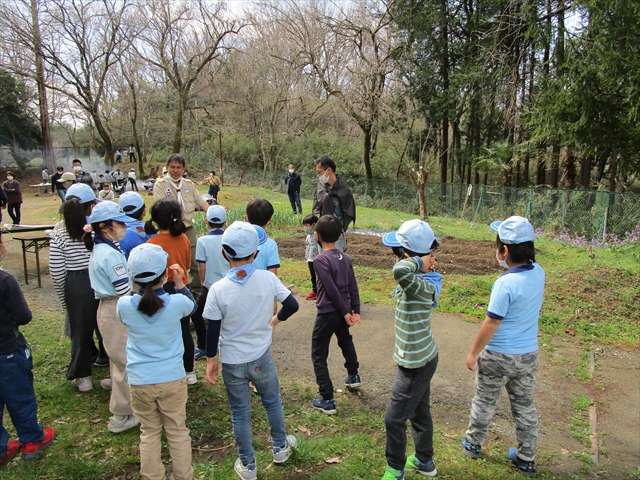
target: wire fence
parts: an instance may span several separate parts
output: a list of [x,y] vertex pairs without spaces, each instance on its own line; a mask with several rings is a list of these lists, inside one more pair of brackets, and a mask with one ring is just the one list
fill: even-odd
[[[519,188],[483,185],[427,183],[425,189],[427,216],[441,216],[465,219],[472,222],[485,223],[515,215],[521,215],[529,218],[535,228],[558,233],[567,233],[588,238],[601,238],[605,234],[623,235],[634,230],[640,223],[640,194],[602,191],[555,189],[544,187]],[[354,196],[357,205],[388,210],[396,210],[419,215],[418,193],[410,181],[352,179],[344,178]],[[239,168],[233,165],[224,165],[224,183],[243,184],[285,192],[284,173]],[[308,175],[302,176],[301,198],[312,199],[317,185],[317,177]]]

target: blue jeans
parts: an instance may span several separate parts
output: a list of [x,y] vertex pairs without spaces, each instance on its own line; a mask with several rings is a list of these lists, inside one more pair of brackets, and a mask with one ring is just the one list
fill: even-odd
[[276,368],[269,348],[259,359],[250,362],[241,364],[222,364],[222,376],[224,380],[228,399],[232,412],[232,421],[235,439],[241,461],[245,466],[255,463],[255,452],[252,445],[252,438],[250,421],[251,405],[250,401],[251,393],[249,382],[253,382],[260,396],[262,404],[265,409],[270,428],[272,443],[274,447],[284,447],[286,443],[286,434],[284,422],[284,413],[280,397],[280,388]]
[[58,188],[57,187],[56,192],[57,194],[63,203],[66,201],[66,190],[62,190]]
[[296,208],[297,206],[298,213],[302,215],[302,210],[300,197],[300,193],[298,192],[289,192],[288,195],[293,211],[293,213],[296,213]]
[[20,347],[15,351],[8,354],[0,355],[0,457],[5,455],[9,435],[2,423],[4,408],[6,406],[21,443],[38,442],[43,441],[43,430],[37,419],[37,406],[35,394],[33,388],[33,382],[31,349],[28,345],[24,347]]

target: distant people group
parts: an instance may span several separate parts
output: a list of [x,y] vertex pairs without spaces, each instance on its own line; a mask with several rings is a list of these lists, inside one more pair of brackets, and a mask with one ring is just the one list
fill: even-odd
[[[233,471],[244,480],[257,479],[258,466],[251,433],[251,388],[257,391],[269,424],[273,463],[285,463],[299,444],[295,436],[286,431],[279,379],[271,351],[274,329],[299,311],[299,303],[277,276],[280,265],[277,243],[265,234],[274,213],[273,204],[262,198],[249,201],[244,219],[227,225],[227,209],[205,202],[193,182],[183,177],[187,162],[181,154],[171,154],[166,161],[167,175],[157,180],[147,222],[145,200],[135,190],[121,194],[117,204],[106,196],[99,202],[90,175],[74,166],[74,180],[60,170],[55,191],[64,188],[63,220],[51,237],[50,270],[57,296],[68,317],[72,353],[66,376],[81,393],[93,390],[92,368],[108,365],[110,376],[99,384],[111,392],[107,430],[115,434],[140,426],[140,477],[158,479],[166,477],[161,458],[161,431],[165,429],[175,479],[193,479],[190,433],[186,426],[187,386],[198,383],[193,363],[206,358],[206,377],[215,386],[221,373],[231,412],[231,422],[238,454]],[[545,283],[544,271],[535,262],[533,226],[522,216],[495,223],[497,260],[506,270],[493,287],[485,320],[467,357],[465,366],[478,373],[468,428],[461,442],[462,454],[478,459],[503,386],[509,393],[518,443],[507,455],[521,473],[534,477],[538,417],[532,399],[538,365],[537,325]],[[428,222],[412,219],[381,239],[397,259],[392,271],[396,283],[395,342],[393,358],[398,368],[384,417],[387,465],[382,480],[402,479],[411,471],[427,476],[437,476],[429,389],[438,364],[438,349],[431,327],[432,311],[437,307],[444,277],[437,272],[436,251],[441,246]],[[335,336],[345,362],[344,387],[354,391],[364,384],[350,327],[361,323],[361,302],[356,276],[344,240],[346,230],[356,217],[354,198],[343,179],[336,175],[336,163],[325,155],[314,162],[319,179],[311,213],[302,219],[312,291],[304,298],[315,301],[317,314],[310,335],[310,355],[319,392],[310,405],[326,415],[336,415],[339,408],[327,364],[331,339]],[[32,319],[15,278],[0,271],[0,294],[7,291],[19,301],[0,301],[0,367],[20,370],[17,376],[0,375],[0,400],[8,408],[20,441],[11,441],[0,423],[0,464],[22,449],[23,458],[31,458],[54,440],[55,431],[37,426],[29,347],[17,328]],[[300,179],[290,165],[286,187],[294,214],[302,213],[299,197]],[[207,233],[199,237],[193,224],[196,205],[205,212]],[[411,423],[415,451],[407,456],[407,420]],[[19,401],[12,393],[18,382],[26,388]],[[189,328],[192,321],[196,332],[195,343]],[[14,363],[2,363],[12,355]],[[21,414],[28,403],[29,415]]]

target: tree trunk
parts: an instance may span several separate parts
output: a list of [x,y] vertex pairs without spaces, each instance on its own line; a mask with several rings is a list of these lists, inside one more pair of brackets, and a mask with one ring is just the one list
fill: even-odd
[[178,92],[179,96],[179,101],[178,110],[176,114],[176,123],[174,135],[173,148],[173,153],[180,153],[181,151],[182,140],[183,126],[183,120],[185,111],[186,103],[186,92]]
[[590,153],[579,160],[580,167],[579,176],[579,183],[582,188],[586,189],[590,189],[590,176],[592,161],[592,156]]
[[576,177],[575,158],[567,146],[563,150],[563,158],[562,162],[563,172],[562,176],[563,180],[563,184],[564,188],[571,189],[575,189],[576,185]]
[[102,140],[102,143],[105,148],[104,162],[108,165],[114,165],[114,148],[112,140],[108,132],[104,126],[102,122],[97,103],[91,113],[91,117],[94,122],[95,129],[96,129]]
[[369,124],[365,126],[361,126],[364,136],[364,142],[363,163],[364,163],[366,179],[370,181],[373,177],[372,175],[371,162],[372,140],[372,128]]
[[609,164],[609,191],[614,192],[616,191],[616,180],[618,172],[618,154],[614,151],[611,156]]
[[448,37],[448,0],[441,0],[441,10],[440,37],[442,53],[440,65],[440,74],[442,81],[445,104],[442,121],[440,163],[441,167],[440,176],[441,187],[440,192],[440,196],[446,196],[447,166],[447,159],[449,152],[449,130],[448,107],[449,81],[449,60]]
[[38,10],[36,0],[31,0],[32,30],[34,44],[35,58],[36,78],[38,93],[40,117],[40,122],[43,140],[43,158],[44,166],[48,168],[49,172],[54,172],[57,165],[56,158],[51,135],[48,107],[47,93],[45,84],[41,38],[39,26]]
[[548,150],[550,157],[550,167],[548,171],[549,180],[548,182],[552,188],[558,188],[558,160],[560,151],[560,147],[556,145],[552,145]]

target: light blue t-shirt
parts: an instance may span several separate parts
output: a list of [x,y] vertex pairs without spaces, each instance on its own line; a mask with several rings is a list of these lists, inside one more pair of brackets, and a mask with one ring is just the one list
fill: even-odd
[[543,301],[543,297],[545,281],[545,271],[536,263],[511,268],[497,279],[493,286],[487,313],[490,318],[502,321],[493,337],[485,348],[492,351],[505,354],[523,354],[535,352],[538,348],[538,320]]
[[116,312],[119,320],[127,327],[129,333],[126,347],[128,384],[133,385],[147,385],[174,381],[185,377],[185,371],[182,358],[184,353],[180,319],[188,316],[194,311],[195,305],[194,301],[181,293],[169,294],[161,288],[155,290],[158,295],[164,302],[164,306],[154,315],[149,317],[136,309],[142,297],[140,294],[129,295],[119,298]]
[[259,358],[269,347],[271,343],[273,330],[270,325],[273,314],[274,301],[283,302],[291,293],[272,272],[255,269],[244,285],[237,283],[226,277],[213,284],[208,294],[203,314],[204,318],[210,320],[222,320],[220,336],[220,358],[222,363],[239,364],[250,362]]
[[260,252],[255,259],[253,263],[256,269],[261,270],[266,270],[270,268],[280,268],[280,263],[277,244],[273,239],[267,238],[264,244],[258,246],[258,251]]
[[129,284],[129,277],[127,269],[127,261],[122,251],[117,248],[114,244],[105,240],[101,237],[95,236],[95,244],[91,256],[89,264],[89,273],[91,286],[95,293],[95,299],[109,298],[119,296],[115,288],[124,283]]
[[221,240],[224,229],[214,229],[209,231],[207,235],[198,238],[196,246],[196,262],[206,264],[206,273],[203,286],[208,289],[215,283],[221,279],[230,269],[229,263],[221,253],[222,247]]

